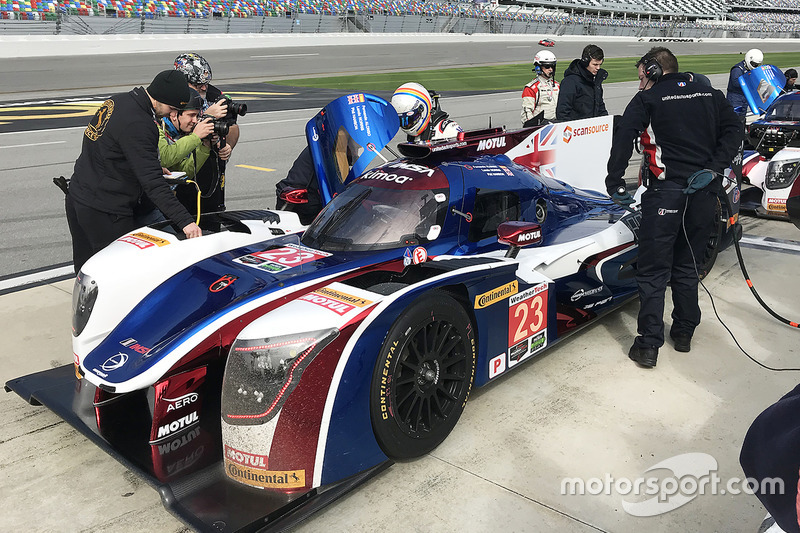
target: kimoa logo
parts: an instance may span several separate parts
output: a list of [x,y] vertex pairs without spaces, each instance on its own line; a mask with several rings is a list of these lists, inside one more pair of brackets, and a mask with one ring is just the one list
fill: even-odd
[[483,150],[504,147],[506,146],[506,137],[496,137],[498,138],[484,139],[479,141],[478,145],[477,150]]
[[475,296],[475,309],[479,309],[487,307],[497,302],[515,294],[518,292],[518,282],[515,280],[509,283],[482,294]]

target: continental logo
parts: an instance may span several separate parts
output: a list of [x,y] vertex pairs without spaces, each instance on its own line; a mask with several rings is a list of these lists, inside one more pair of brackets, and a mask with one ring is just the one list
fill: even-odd
[[170,244],[170,241],[142,232],[138,232],[131,235],[144,240],[153,243],[160,247]]
[[85,130],[86,137],[95,142],[103,133],[109,121],[114,110],[114,101],[109,99],[104,102],[95,114],[92,120]]
[[314,293],[344,302],[359,307],[364,307],[372,303],[372,301],[359,297],[345,293],[340,292],[329,288],[322,288],[314,291]]
[[227,475],[231,478],[241,483],[255,487],[273,489],[296,488],[301,488],[305,486],[305,470],[285,471],[272,471],[257,469],[253,469],[231,462],[226,456],[225,461],[225,467]]
[[482,294],[476,296],[474,307],[476,309],[481,309],[489,306],[499,301],[507,298],[517,293],[518,291],[518,283],[516,280],[507,284]]

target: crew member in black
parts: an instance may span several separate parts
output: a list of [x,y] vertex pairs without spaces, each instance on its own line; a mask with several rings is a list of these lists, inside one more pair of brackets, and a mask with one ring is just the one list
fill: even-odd
[[190,238],[201,236],[201,231],[185,208],[177,201],[163,177],[158,151],[159,135],[156,120],[185,105],[189,99],[189,89],[185,76],[179,72],[168,70],[158,74],[147,88],[138,87],[127,93],[114,95],[101,106],[85,130],[81,154],[76,161],[66,198],[66,213],[72,239],[74,267],[76,274],[91,256],[121,236],[137,227],[134,217],[134,210],[143,193]]
[[[216,143],[205,165],[198,169],[196,180],[201,192],[201,214],[225,211],[225,173],[226,165],[239,138],[239,125],[231,124],[223,148]],[[197,91],[204,100],[203,115],[219,119],[225,117],[227,110],[227,101],[220,89],[211,84],[212,74],[209,63],[201,56],[195,53],[186,53],[178,56],[174,62],[174,67],[185,74],[191,88]],[[196,197],[196,188],[183,186],[176,189],[176,195],[181,202],[191,213],[196,215],[197,206]],[[202,221],[204,229],[217,230],[218,224]]]
[[721,92],[678,72],[678,61],[667,48],[655,47],[638,61],[640,91],[632,99],[615,129],[606,181],[607,192],[620,204],[630,205],[635,201],[626,190],[623,176],[632,153],[634,140],[640,135],[644,155],[650,163],[643,171],[642,180],[647,189],[642,195],[637,278],[641,308],[638,317],[638,335],[629,352],[629,357],[644,367],[655,367],[659,348],[664,344],[663,310],[666,286],[670,282],[674,307],[670,334],[678,351],[689,352],[693,332],[701,320],[697,292],[698,278],[696,263],[701,258],[714,226],[714,216],[723,170],[730,165],[740,143],[740,124],[737,116]]
[[561,121],[567,121],[608,115],[603,98],[603,90],[602,83],[608,77],[608,72],[600,67],[604,61],[604,52],[600,47],[590,44],[583,49],[581,58],[573,60],[565,72],[565,78],[561,81],[556,110],[556,120]]
[[[302,224],[307,225],[311,223],[323,207],[316,176],[313,159],[311,155],[310,148],[306,146],[297,157],[285,178],[276,184],[276,193],[277,199],[276,208],[280,210],[290,210],[297,213]],[[298,191],[306,201],[302,203],[292,202],[292,206],[288,205],[287,199],[281,196],[291,195],[292,191]]]

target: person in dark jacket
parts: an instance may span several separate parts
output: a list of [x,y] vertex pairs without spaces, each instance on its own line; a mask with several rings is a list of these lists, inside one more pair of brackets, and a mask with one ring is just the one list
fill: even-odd
[[66,213],[72,239],[74,267],[76,274],[91,256],[121,236],[137,228],[134,211],[143,193],[190,238],[202,236],[200,228],[193,222],[193,218],[174,196],[164,178],[159,160],[157,119],[183,107],[189,101],[190,91],[185,76],[180,72],[168,70],[157,74],[148,88],[138,87],[127,93],[114,95],[102,104],[85,130],[81,154],[76,161],[66,198]]
[[655,47],[637,62],[641,89],[629,103],[615,128],[605,184],[609,195],[618,203],[629,207],[635,201],[627,191],[623,177],[632,153],[634,140],[641,135],[644,160],[642,182],[647,188],[641,199],[641,219],[638,237],[637,279],[639,295],[638,335],[629,351],[629,358],[650,369],[656,365],[658,351],[664,342],[663,310],[667,283],[671,285],[674,308],[670,335],[677,351],[689,352],[693,333],[700,321],[697,289],[699,280],[697,262],[701,261],[715,222],[715,211],[723,170],[730,165],[741,141],[741,127],[738,117],[722,92],[679,72],[677,59],[667,48]]
[[556,120],[561,121],[567,121],[609,115],[604,102],[602,84],[608,75],[607,71],[601,68],[604,60],[604,54],[602,49],[595,45],[587,45],[583,50],[581,58],[572,61],[566,70],[564,78],[561,82],[556,111]]

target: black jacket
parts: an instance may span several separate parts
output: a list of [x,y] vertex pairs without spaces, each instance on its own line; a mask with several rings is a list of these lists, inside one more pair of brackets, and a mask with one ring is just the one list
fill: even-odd
[[589,118],[608,115],[604,101],[602,83],[608,76],[607,71],[601,68],[594,77],[585,67],[580,65],[580,59],[574,59],[566,70],[564,78],[561,82],[556,111],[556,120],[565,121]]
[[698,170],[709,169],[719,173],[729,166],[739,146],[742,126],[737,116],[721,91],[697,81],[692,81],[689,75],[681,73],[666,74],[649,90],[638,92],[627,106],[623,115],[615,126],[606,182],[607,190],[611,193],[624,183],[623,176],[632,153],[634,140],[641,134],[643,156],[648,163],[647,170],[651,179],[665,179],[685,185],[688,177]]
[[307,189],[308,202],[304,204],[292,204],[289,210],[298,213],[302,224],[309,224],[323,208],[319,191],[319,187],[313,159],[310,149],[307,145],[297,157],[285,178],[276,184],[277,208],[284,209],[288,207],[284,201],[280,199],[280,193],[296,189]]
[[114,95],[101,106],[85,130],[81,154],[76,161],[68,193],[74,201],[102,212],[123,216],[132,216],[142,194],[146,194],[158,208],[181,229],[194,220],[174,196],[164,178],[158,154],[158,143],[159,135],[152,106],[144,88],[138,87],[127,93]]

